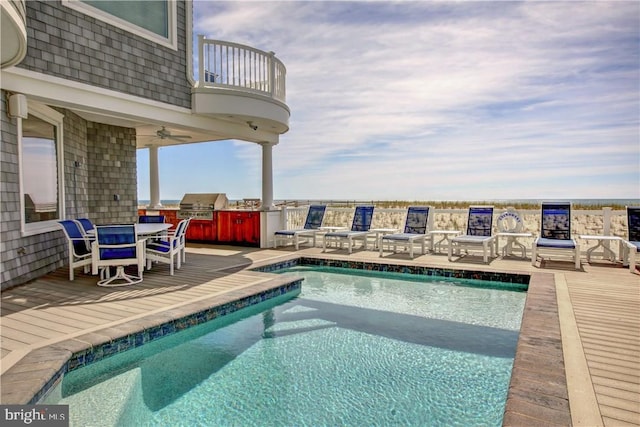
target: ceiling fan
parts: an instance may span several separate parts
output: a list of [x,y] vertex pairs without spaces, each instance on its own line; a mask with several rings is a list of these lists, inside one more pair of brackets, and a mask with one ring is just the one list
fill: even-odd
[[173,135],[170,131],[165,128],[165,126],[163,126],[158,130],[157,130],[155,135],[139,135],[142,136],[154,136],[162,140],[169,139],[180,141],[184,140],[185,139],[189,139],[192,137],[189,135]]
[[180,140],[185,139],[189,139],[192,137],[189,135],[172,135],[170,131],[165,128],[165,126],[163,126],[158,131],[157,129],[156,134],[161,140],[168,139]]

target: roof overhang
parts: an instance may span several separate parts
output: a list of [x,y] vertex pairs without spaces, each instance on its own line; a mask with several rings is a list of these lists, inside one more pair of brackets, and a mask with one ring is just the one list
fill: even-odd
[[[162,146],[233,139],[261,143],[265,142],[276,144],[279,140],[279,132],[273,131],[266,125],[255,130],[244,121],[225,120],[224,117],[208,114],[194,114],[191,109],[176,106],[126,94],[15,67],[1,70],[2,89],[24,94],[29,98],[50,105],[68,109],[89,121],[133,128],[137,130],[137,147]],[[186,134],[192,137],[186,140],[162,139],[157,137],[157,131],[163,126],[173,135]]]

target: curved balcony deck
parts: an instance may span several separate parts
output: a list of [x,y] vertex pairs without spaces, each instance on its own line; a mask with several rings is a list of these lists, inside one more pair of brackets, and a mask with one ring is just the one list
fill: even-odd
[[197,80],[192,91],[192,107],[195,114],[209,115],[218,119],[243,124],[266,131],[281,134],[288,131],[290,111],[286,103],[286,69],[283,63],[275,57],[275,52],[265,52],[252,47],[230,42],[207,39],[203,36],[198,37],[198,67]]
[[23,59],[26,54],[27,42],[25,0],[11,0],[0,2],[1,18],[0,26],[1,32],[1,44],[0,48],[1,56],[0,68],[5,68],[17,64]]

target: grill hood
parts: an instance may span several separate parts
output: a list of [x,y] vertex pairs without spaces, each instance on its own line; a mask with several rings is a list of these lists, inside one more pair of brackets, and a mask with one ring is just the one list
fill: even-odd
[[225,193],[186,193],[183,197],[180,203],[180,210],[191,210],[193,211],[202,210],[210,211],[215,210],[227,209],[229,205],[229,201]]

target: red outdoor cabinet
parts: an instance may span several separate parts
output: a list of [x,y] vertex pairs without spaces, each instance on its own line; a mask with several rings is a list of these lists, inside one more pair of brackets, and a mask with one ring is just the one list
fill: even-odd
[[217,211],[217,239],[219,243],[226,243],[249,246],[260,247],[260,212],[256,211]]
[[190,241],[195,241],[212,242],[216,240],[216,224],[214,220],[192,219],[187,230],[186,235],[186,239]]

